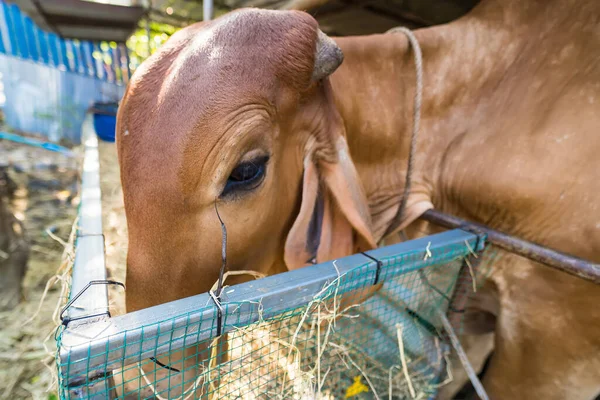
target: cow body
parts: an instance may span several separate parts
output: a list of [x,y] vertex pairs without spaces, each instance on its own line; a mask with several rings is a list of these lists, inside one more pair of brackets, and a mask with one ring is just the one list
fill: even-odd
[[[517,5],[486,3],[455,23],[416,31],[424,54],[424,103],[413,188],[408,204],[408,218],[421,212],[419,205],[430,201],[438,209],[595,262],[600,262],[600,207],[595,193],[600,193],[600,139],[597,128],[600,122],[600,39],[597,34],[600,7],[592,2]],[[485,381],[492,398],[521,398],[592,399],[600,390],[600,309],[594,305],[600,300],[600,287],[509,254],[500,257],[490,278],[497,291],[500,310],[497,320],[496,349]],[[415,86],[414,63],[404,35],[338,39],[346,60],[331,78],[338,106],[347,126],[350,150],[368,196],[376,232],[384,232],[401,199],[411,127],[412,101]],[[422,234],[432,233],[436,228],[417,222],[408,230]]]
[[[598,34],[600,5],[593,2],[561,2],[499,5],[485,1],[465,18],[450,24],[416,31],[424,56],[424,102],[414,178],[406,220],[414,219],[430,201],[438,209],[594,262],[600,262],[600,205],[595,194],[600,192],[600,113],[600,38]],[[590,399],[600,391],[600,326],[600,287],[516,256],[501,255],[489,279],[497,291],[500,310],[497,321],[496,350],[485,379],[492,398],[525,398]],[[345,61],[331,78],[337,104],[347,127],[349,148],[366,191],[376,233],[383,233],[401,201],[412,122],[412,101],[415,85],[414,66],[407,39],[401,34],[337,39],[345,55]],[[435,227],[416,222],[408,228],[415,235],[434,233]]]
[[[220,264],[220,227],[213,210],[216,204],[228,224],[230,269],[257,269],[269,273],[329,259],[366,249],[381,241],[402,200],[412,122],[415,75],[411,49],[402,33],[335,39],[346,57],[337,71],[320,83],[310,82],[315,37],[313,19],[289,12],[241,11],[221,20],[184,29],[135,73],[120,110],[117,134],[129,233],[127,307],[133,310],[206,291],[216,281]],[[440,229],[418,220],[422,212],[432,207],[577,256],[600,263],[600,210],[595,195],[600,192],[600,148],[598,103],[600,99],[600,4],[594,1],[506,2],[488,0],[459,21],[414,32],[423,50],[424,83],[422,116],[412,188],[401,225],[412,237],[432,233]],[[482,291],[470,306],[468,326],[479,335],[495,330],[495,351],[484,383],[492,398],[591,399],[600,392],[600,287],[510,254],[502,254]],[[255,193],[225,197],[222,182],[240,159],[260,154],[270,154],[266,177]],[[322,228],[315,239],[308,228],[318,213]],[[272,38],[263,50],[252,46],[258,41]],[[478,317],[481,313],[493,314],[496,323]]]

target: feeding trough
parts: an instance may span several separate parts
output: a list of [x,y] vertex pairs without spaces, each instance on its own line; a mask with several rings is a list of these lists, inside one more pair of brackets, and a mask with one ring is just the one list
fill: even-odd
[[[373,398],[404,398],[413,393],[432,399],[447,377],[449,343],[440,316],[448,313],[458,329],[461,321],[450,311],[452,302],[459,300],[473,284],[464,259],[483,250],[484,237],[457,229],[435,235],[224,288],[218,304],[210,292],[114,317],[109,315],[106,274],[101,233],[97,137],[90,115],[84,125],[86,151],[82,187],[89,196],[82,196],[79,236],[74,268],[71,300],[63,312],[63,326],[58,336],[58,364],[61,398],[126,398],[130,397],[235,399],[286,398],[304,399]],[[353,302],[352,298],[375,283],[383,283],[383,288],[365,302]],[[90,280],[99,283],[88,287]]]

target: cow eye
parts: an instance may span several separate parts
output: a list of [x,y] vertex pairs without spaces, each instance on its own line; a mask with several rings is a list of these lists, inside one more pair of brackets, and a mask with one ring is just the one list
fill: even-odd
[[266,172],[266,167],[269,157],[267,156],[263,156],[252,160],[240,162],[231,172],[221,195],[224,196],[237,192],[253,190],[261,184]]

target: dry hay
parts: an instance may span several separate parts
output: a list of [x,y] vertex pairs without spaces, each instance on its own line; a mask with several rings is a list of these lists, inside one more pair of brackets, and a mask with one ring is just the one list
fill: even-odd
[[[219,376],[218,387],[211,395],[211,399],[265,399],[326,400],[348,397],[355,398],[402,398],[427,399],[435,389],[435,377],[419,372],[416,366],[419,360],[402,358],[399,349],[403,346],[399,340],[397,364],[390,367],[375,360],[342,336],[334,333],[335,318],[354,318],[360,324],[360,308],[356,307],[339,312],[329,307],[333,302],[320,302],[307,308],[304,314],[285,319],[268,322],[264,321],[246,328],[239,329],[229,334],[229,355],[232,361],[218,367],[213,376]],[[406,367],[406,373],[402,367],[403,363]]]
[[[331,400],[343,398],[362,399],[426,399],[441,386],[449,382],[451,378],[440,384],[435,384],[437,377],[424,372],[421,358],[411,358],[403,352],[402,326],[397,325],[398,347],[389,350],[399,354],[394,365],[386,365],[374,359],[341,335],[336,333],[336,324],[345,319],[353,319],[355,323],[360,324],[360,305],[352,305],[343,310],[339,310],[340,298],[335,290],[331,295],[325,295],[339,279],[329,285],[304,309],[266,321],[262,319],[262,306],[257,305],[261,318],[257,323],[227,333],[228,349],[228,361],[218,365],[219,340],[214,338],[209,349],[211,356],[207,367],[177,400],[186,400],[190,398],[203,398],[208,394],[208,399],[241,399],[245,400],[264,399]],[[448,361],[447,353],[443,354],[436,337],[438,360]],[[146,378],[146,383],[153,389],[150,381]],[[158,400],[163,398],[155,393]]]
[[54,357],[55,347],[53,332],[58,324],[57,307],[65,298],[73,255],[73,223],[77,214],[78,194],[78,160],[70,159],[61,154],[6,141],[0,141],[0,160],[18,187],[10,208],[17,218],[23,222],[26,237],[32,247],[23,284],[23,299],[14,309],[0,313],[0,398],[21,399],[56,399],[56,386]]

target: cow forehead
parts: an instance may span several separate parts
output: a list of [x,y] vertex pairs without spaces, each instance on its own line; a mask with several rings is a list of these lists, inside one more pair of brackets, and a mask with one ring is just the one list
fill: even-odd
[[[252,68],[250,61],[264,60],[266,55],[277,55],[278,51],[277,45],[269,45],[282,33],[277,30],[282,30],[286,27],[274,23],[280,18],[278,14],[273,14],[256,10],[246,10],[246,12],[235,12],[207,24],[202,24],[200,29],[196,30],[182,49],[176,61],[175,67],[172,71],[174,76],[185,68],[191,69],[206,68],[214,70],[224,65]],[[271,16],[276,18],[267,18]]]
[[299,87],[310,82],[314,60],[314,50],[317,34],[317,23],[306,13],[249,9],[235,12],[211,22],[188,27],[179,32],[150,59],[136,71],[127,93],[121,128],[128,133],[120,145],[128,154],[130,172],[153,164],[162,166],[160,173],[175,177],[185,163],[185,155],[193,149],[193,159],[199,160],[219,141],[226,129],[228,115],[246,105],[261,102],[265,104],[277,97],[277,90],[282,85]]
[[[242,9],[210,22],[192,25],[175,34],[167,44],[160,49],[136,71],[129,89],[129,98],[153,110],[153,115],[160,118],[165,115],[173,115],[174,111],[185,120],[195,119],[197,124],[206,115],[215,115],[215,108],[221,112],[252,101],[267,101],[278,96],[278,90],[282,84],[300,89],[309,83],[313,64],[317,33],[317,22],[305,12]],[[131,107],[132,111],[139,107]]]
[[245,90],[257,94],[261,91],[272,90],[275,85],[282,82],[298,87],[307,82],[312,70],[317,28],[316,21],[306,13],[251,9],[245,9],[229,14],[193,30],[174,59],[160,88],[159,98],[174,92],[185,95],[185,91],[194,90],[201,92],[191,94],[196,96],[201,94],[205,98],[218,94],[232,95],[236,91]]
[[141,79],[132,86],[140,86],[134,90],[138,96],[150,97],[149,102],[154,103],[153,116],[167,123],[170,116],[177,116],[180,133],[189,132],[192,127],[183,125],[200,125],[218,123],[231,112],[249,104],[272,104],[280,95],[282,86],[301,89],[310,83],[314,61],[314,50],[316,45],[317,27],[316,21],[306,13],[283,11],[244,9],[229,14],[210,22],[188,28],[164,49],[160,49],[158,53],[141,74]]
[[181,50],[172,63],[159,88],[158,99],[160,103],[165,103],[175,96],[188,97],[192,100],[201,100],[206,101],[225,92],[229,95],[242,88],[238,83],[254,84],[255,91],[260,91],[269,80],[269,75],[273,75],[269,63],[265,62],[266,55],[263,47],[246,31],[237,31],[228,24],[222,22],[221,24],[208,26],[195,33],[189,42]]

